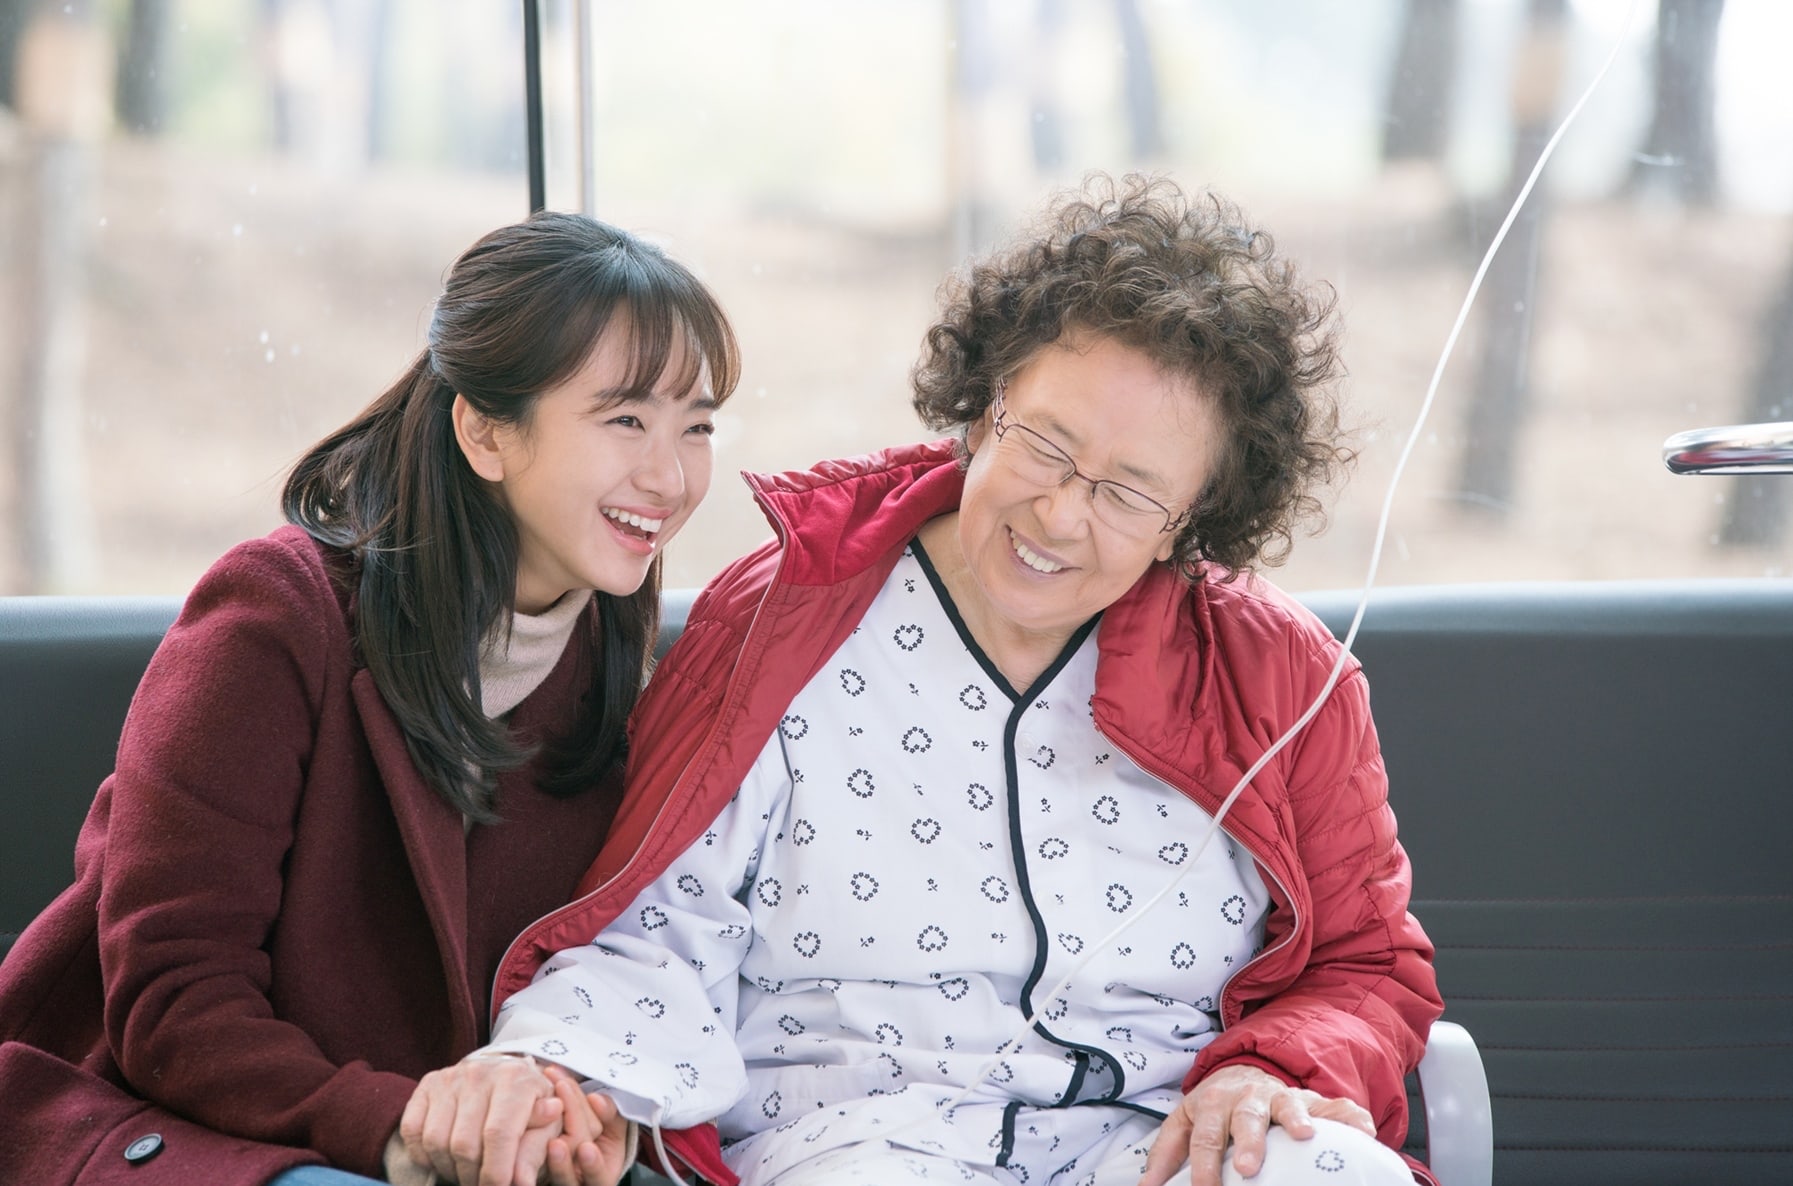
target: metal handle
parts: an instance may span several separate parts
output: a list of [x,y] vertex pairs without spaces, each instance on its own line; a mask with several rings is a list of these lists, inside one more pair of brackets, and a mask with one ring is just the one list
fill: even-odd
[[1793,421],[1696,429],[1672,435],[1663,444],[1664,463],[1671,472],[1678,474],[1750,474],[1793,473]]

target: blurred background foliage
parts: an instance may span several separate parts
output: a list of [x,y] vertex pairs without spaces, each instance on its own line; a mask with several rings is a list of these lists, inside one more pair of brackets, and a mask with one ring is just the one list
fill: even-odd
[[[716,286],[742,331],[746,379],[722,417],[715,493],[669,553],[668,583],[692,586],[768,533],[730,471],[793,468],[922,436],[907,406],[906,377],[944,276],[1090,170],[1158,172],[1235,199],[1342,302],[1350,377],[1342,390],[1361,457],[1322,534],[1302,541],[1276,580],[1299,589],[1359,583],[1386,483],[1473,270],[1544,141],[1616,44],[1619,59],[1545,175],[1491,271],[1396,503],[1382,580],[1395,582],[1787,574],[1787,479],[1673,478],[1659,463],[1661,439],[1686,427],[1793,418],[1793,93],[1783,61],[1793,17],[1785,0],[702,0],[632,3],[540,0],[549,205],[593,211],[663,242]],[[417,350],[444,267],[482,231],[526,213],[523,6],[485,0],[0,0],[0,406],[8,452],[0,477],[0,592],[181,592],[231,543],[276,525],[279,481],[298,452],[372,398]]]

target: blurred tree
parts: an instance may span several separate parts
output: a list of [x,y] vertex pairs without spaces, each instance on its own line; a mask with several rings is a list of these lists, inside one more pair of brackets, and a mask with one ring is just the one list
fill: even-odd
[[28,17],[33,6],[33,0],[0,0],[0,105],[15,107],[15,81],[18,46]]
[[365,60],[367,78],[366,127],[365,138],[367,159],[376,163],[392,155],[392,137],[389,125],[390,85],[393,65],[389,60],[392,39],[393,11],[391,0],[371,0],[368,33],[368,44]]
[[289,78],[288,55],[283,44],[286,0],[260,0],[258,7],[258,37],[260,44],[263,73],[267,83],[272,146],[276,151],[285,153],[293,150],[297,137],[295,126],[300,101]]
[[[1514,492],[1515,451],[1527,408],[1540,250],[1551,205],[1546,185],[1535,186],[1489,268],[1480,297],[1482,326],[1478,372],[1467,414],[1464,443],[1456,485],[1457,497],[1467,506],[1483,513],[1503,515],[1510,509]],[[1502,210],[1510,206],[1549,138],[1561,88],[1568,0],[1528,0],[1527,28],[1515,62],[1511,96],[1515,136]]]
[[[365,166],[373,150],[391,148],[390,139],[383,142],[389,66],[382,58],[391,12],[385,0],[259,0],[256,24],[272,121],[272,147],[326,173],[351,173]],[[464,86],[448,95],[451,124],[467,124],[461,135],[476,137],[479,130],[460,116],[470,104]],[[451,30],[457,23],[447,17],[449,6],[437,4],[432,8]]]
[[20,592],[42,593],[80,589],[89,583],[93,564],[92,524],[85,470],[85,417],[83,405],[87,255],[93,143],[106,127],[113,97],[110,73],[115,61],[95,0],[46,0],[32,6],[19,40],[14,94],[24,136],[21,166],[20,266],[9,280],[16,285],[21,366],[5,434],[13,447],[16,520],[14,570]]
[[1035,44],[1029,58],[1030,76],[1030,128],[1034,162],[1037,172],[1047,176],[1055,175],[1066,160],[1066,140],[1062,105],[1057,94],[1056,69],[1059,43],[1065,23],[1065,0],[1038,0],[1035,24]]
[[1442,160],[1448,143],[1458,36],[1460,0],[1408,0],[1403,15],[1386,104],[1381,156],[1385,163],[1406,160]]
[[1717,195],[1717,158],[1714,79],[1716,66],[1717,34],[1725,0],[1659,0],[1653,63],[1654,86],[1653,115],[1643,146],[1634,158],[1625,186],[1626,194],[1664,194],[1682,203],[1709,206]]
[[170,0],[131,0],[125,37],[119,60],[115,100],[118,122],[128,131],[142,135],[155,135],[162,131],[166,116],[166,66]]
[[[1793,261],[1789,262],[1780,286],[1763,319],[1760,334],[1761,348],[1742,422],[1777,422],[1793,420]],[[1719,539],[1726,546],[1769,546],[1780,544],[1786,532],[1789,499],[1793,497],[1793,479],[1782,475],[1739,476],[1726,504]]]
[[[1121,97],[1129,138],[1129,158],[1137,164],[1161,156],[1165,148],[1160,98],[1150,34],[1136,0],[1114,0],[1113,8],[1122,60]],[[1057,174],[1068,158],[1063,104],[1059,101],[1056,75],[1059,42],[1066,24],[1067,0],[1038,0],[1035,12],[1035,42],[1028,57],[1030,137],[1036,171],[1049,177]]]
[[1165,146],[1161,123],[1160,102],[1150,39],[1136,0],[1115,0],[1115,12],[1120,34],[1123,57],[1123,96],[1130,134],[1131,157],[1136,162],[1146,161],[1161,155]]
[[987,176],[986,155],[980,132],[986,124],[985,113],[996,84],[996,46],[989,0],[949,0],[949,19],[953,36],[950,45],[947,154],[947,178],[951,213],[950,244],[952,266],[985,247],[995,236],[999,220],[991,178]]

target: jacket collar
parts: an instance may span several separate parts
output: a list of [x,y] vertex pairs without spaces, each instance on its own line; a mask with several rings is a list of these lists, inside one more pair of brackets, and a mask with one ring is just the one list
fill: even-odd
[[894,554],[929,520],[957,506],[963,489],[963,470],[957,462],[957,445],[950,439],[902,446],[851,459],[825,462],[809,470],[774,475],[742,474],[777,535],[784,551],[780,563],[780,583],[797,586],[830,586],[894,562]]

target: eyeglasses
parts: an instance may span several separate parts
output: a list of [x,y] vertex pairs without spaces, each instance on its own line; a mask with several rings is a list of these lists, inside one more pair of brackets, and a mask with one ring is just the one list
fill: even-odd
[[1042,487],[1055,488],[1075,477],[1090,485],[1091,504],[1097,518],[1110,529],[1139,539],[1179,529],[1193,507],[1176,516],[1164,505],[1135,489],[1110,480],[1091,478],[1078,470],[1072,458],[1048,438],[1024,425],[1007,419],[1004,399],[1005,381],[1000,379],[995,384],[993,427],[1000,450],[997,455],[1015,476]]

